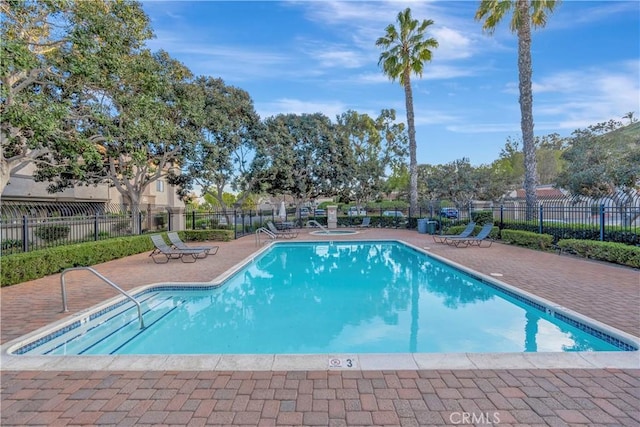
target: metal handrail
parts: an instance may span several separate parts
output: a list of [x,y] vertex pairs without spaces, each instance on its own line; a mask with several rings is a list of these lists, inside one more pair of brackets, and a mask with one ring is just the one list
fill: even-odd
[[259,245],[260,241],[259,234],[262,233],[267,234],[272,240],[277,238],[277,237],[274,233],[267,229],[263,227],[261,227],[257,229],[255,233],[256,237],[256,245]]
[[127,298],[131,300],[137,306],[140,329],[144,329],[145,328],[143,320],[141,304],[133,297],[110,280],[98,272],[94,269],[90,267],[75,267],[71,268],[68,268],[63,271],[61,275],[61,285],[63,308],[63,312],[68,312],[65,284],[65,275],[68,271],[77,270],[86,270],[91,272],[106,283],[114,288],[122,294]]
[[306,224],[307,227],[311,226],[309,225],[314,225],[326,232],[328,231],[326,227],[325,227],[315,220],[308,220]]

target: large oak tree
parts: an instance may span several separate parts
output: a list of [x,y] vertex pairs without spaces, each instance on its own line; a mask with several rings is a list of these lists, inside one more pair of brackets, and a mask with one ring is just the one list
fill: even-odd
[[141,47],[152,35],[148,19],[137,2],[114,0],[76,1],[64,0],[38,1],[4,1],[0,2],[1,21],[0,104],[0,193],[4,190],[12,174],[32,163],[39,169],[67,165],[75,176],[82,178],[83,170],[77,163],[80,158],[85,164],[99,161],[100,154],[85,129],[94,112],[88,98],[96,95],[97,80],[105,76],[104,70]]

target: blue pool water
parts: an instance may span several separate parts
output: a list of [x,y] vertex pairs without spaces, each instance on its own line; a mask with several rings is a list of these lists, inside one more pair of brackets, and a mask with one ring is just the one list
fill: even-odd
[[194,290],[186,286],[156,287],[137,295],[143,307],[146,328],[140,331],[135,308],[128,301],[106,310],[94,319],[79,324],[59,336],[44,339],[19,353],[35,354],[252,354],[459,352],[525,352],[616,351],[622,348],[597,337],[567,323],[514,295],[510,295],[400,242],[297,242],[276,244],[229,278],[222,286]]

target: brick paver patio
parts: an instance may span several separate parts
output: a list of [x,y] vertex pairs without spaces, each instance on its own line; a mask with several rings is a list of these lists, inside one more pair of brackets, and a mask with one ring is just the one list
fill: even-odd
[[[382,425],[401,426],[459,425],[640,425],[640,369],[512,369],[305,371],[10,371],[2,369],[1,425],[319,425],[328,426]],[[429,236],[410,231],[372,229],[352,237],[331,237],[335,240],[354,238],[390,238],[402,240],[485,274],[499,273],[501,280],[636,336],[640,335],[640,272],[636,270],[587,260],[496,244],[489,248],[454,248],[435,244]],[[115,292],[85,272],[79,271],[68,275],[67,287],[70,313],[61,313],[60,274],[1,289],[1,342],[5,343],[29,332],[115,296]],[[257,250],[254,236],[230,242],[221,243],[219,254],[193,264],[177,262],[157,266],[145,253],[94,266],[96,270],[127,290],[150,283],[210,281]],[[304,232],[297,239],[324,239]]]

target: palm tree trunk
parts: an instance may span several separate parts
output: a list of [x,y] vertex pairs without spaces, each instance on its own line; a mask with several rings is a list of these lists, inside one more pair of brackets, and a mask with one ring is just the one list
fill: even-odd
[[534,316],[527,310],[525,317],[526,318],[525,329],[525,343],[524,347],[526,352],[537,352],[538,350],[537,340],[538,330],[538,317]]
[[410,161],[409,165],[410,185],[409,193],[410,199],[410,216],[416,216],[417,214],[418,199],[417,180],[418,173],[417,164],[417,150],[415,126],[412,90],[410,78],[410,70],[406,69],[404,76],[404,80],[405,98],[409,141]]
[[537,203],[536,188],[537,184],[536,167],[536,158],[534,136],[532,83],[531,34],[530,0],[518,0],[516,14],[518,12],[520,24],[517,31],[518,35],[518,63],[521,118],[521,125],[523,144],[525,174],[524,185],[526,205],[526,215],[528,221],[536,218],[536,207]]

